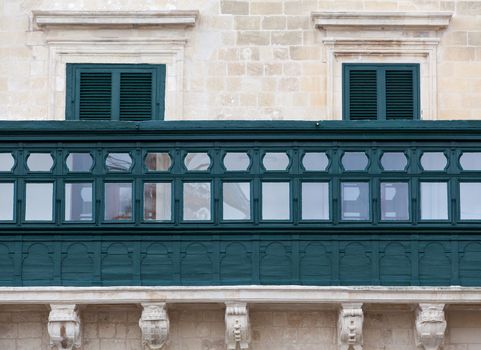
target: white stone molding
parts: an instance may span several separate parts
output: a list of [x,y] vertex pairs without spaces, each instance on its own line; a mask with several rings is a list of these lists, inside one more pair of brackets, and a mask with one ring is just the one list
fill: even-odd
[[418,308],[416,312],[415,331],[416,339],[416,345],[421,346],[426,350],[438,350],[443,343],[447,324],[445,317],[444,310],[445,304],[425,304],[423,303],[418,305]]
[[166,303],[142,303],[143,310],[139,322],[139,326],[142,333],[142,341],[145,348],[151,350],[162,349],[166,343],[168,339],[170,324],[167,310]]
[[60,350],[66,350],[79,349],[81,345],[81,327],[80,318],[78,312],[77,305],[73,304],[50,304],[51,312],[50,310],[48,321],[48,332],[50,339],[50,345],[53,349]]
[[191,26],[195,25],[199,15],[199,11],[191,11],[174,10],[170,11],[81,11],[32,11],[32,23],[34,28],[60,27],[61,26],[70,27],[75,26],[102,27],[113,28],[139,26]]
[[343,303],[339,311],[338,324],[338,350],[363,350],[363,326],[364,316],[362,308],[363,303]]
[[250,322],[249,318],[248,307],[246,303],[233,302],[235,303],[226,303],[225,320],[226,330],[225,339],[227,350],[237,350],[238,346],[241,350],[248,349],[251,339]]

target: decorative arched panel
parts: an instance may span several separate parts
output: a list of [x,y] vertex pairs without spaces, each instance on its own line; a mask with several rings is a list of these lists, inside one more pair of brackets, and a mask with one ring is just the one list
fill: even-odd
[[133,275],[133,263],[126,244],[118,243],[114,243],[107,247],[107,248],[102,261],[102,277],[104,285],[132,285]]
[[162,244],[158,243],[153,243],[147,248],[141,263],[141,279],[143,285],[168,285],[173,283],[173,262],[166,247]]
[[94,271],[94,263],[89,253],[86,245],[79,243],[74,243],[68,247],[65,257],[62,262],[62,280],[64,285],[89,285],[93,279]]
[[332,263],[329,254],[327,253],[325,245],[320,243],[309,243],[305,248],[301,254],[300,263],[300,278],[302,284],[313,285],[325,285],[331,283],[332,273]]
[[292,283],[292,263],[291,258],[284,244],[276,242],[268,244],[261,256],[261,265],[260,276],[262,284],[285,284]]
[[241,283],[245,283],[252,280],[252,261],[251,254],[247,250],[244,244],[235,242],[230,244],[225,248],[225,252],[220,262],[220,272],[221,282],[230,284]]

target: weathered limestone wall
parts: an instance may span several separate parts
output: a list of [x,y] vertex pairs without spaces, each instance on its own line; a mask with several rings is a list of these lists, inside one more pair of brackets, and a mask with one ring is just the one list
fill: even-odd
[[[329,119],[326,106],[327,75],[321,31],[315,29],[310,20],[311,11],[329,10],[448,11],[455,12],[449,28],[442,35],[438,53],[438,119],[478,119],[481,115],[481,1],[450,0],[240,0],[158,0],[154,1],[118,0],[106,1],[90,0],[2,0],[0,6],[0,119],[51,119],[49,112],[49,55],[44,41],[46,33],[32,30],[29,19],[32,10],[136,10],[199,9],[200,19],[196,26],[187,30],[188,43],[186,47],[183,84],[184,94],[182,119]],[[108,33],[112,36],[124,35],[114,30]]]
[[[337,350],[337,313],[333,310],[309,309],[305,307],[267,307],[256,306],[251,310],[252,342],[250,347],[254,350],[319,350]],[[86,306],[81,312],[83,337],[82,342],[82,350],[142,350],[138,320],[140,316],[140,309],[133,305],[113,306]],[[171,324],[170,341],[166,350],[224,350],[224,309],[219,305],[177,305],[168,310]],[[29,307],[17,306],[0,306],[0,350],[48,350],[47,320],[48,316],[47,306],[38,306]],[[376,310],[366,310],[364,324],[364,350],[416,350],[413,327],[414,323],[414,312],[407,310],[380,309],[376,306]],[[447,312],[448,329],[443,350],[476,350],[481,348],[481,312],[477,310],[463,310],[450,308]]]

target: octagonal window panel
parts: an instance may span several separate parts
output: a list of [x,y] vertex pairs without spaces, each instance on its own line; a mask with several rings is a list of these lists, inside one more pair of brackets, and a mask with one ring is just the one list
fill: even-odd
[[267,171],[286,171],[289,165],[289,159],[288,155],[284,152],[269,152],[264,155],[263,159],[263,163],[264,167]]
[[345,152],[343,156],[342,157],[342,165],[345,171],[365,171],[367,167],[368,163],[368,159],[367,155],[363,152]]
[[186,156],[184,160],[184,164],[187,170],[190,171],[208,171],[211,165],[211,160],[207,152],[200,152],[198,153],[188,153]]
[[71,172],[90,172],[93,165],[93,161],[92,156],[88,153],[70,153],[67,158],[66,161],[67,167],[70,173]]
[[171,168],[172,164],[172,161],[170,155],[166,152],[154,152],[152,153],[148,153],[145,159],[145,165],[148,170],[148,171],[152,171],[159,172],[167,171]]
[[381,164],[383,168],[383,170],[388,171],[405,171],[408,163],[406,155],[402,152],[384,152],[381,158]]
[[132,159],[129,153],[109,153],[106,159],[106,160],[105,164],[108,171],[113,172],[129,172],[132,166]]
[[8,172],[12,171],[13,168],[15,163],[13,155],[10,153],[0,153],[0,172]]
[[27,166],[29,171],[36,172],[47,172],[51,171],[52,168],[54,163],[52,156],[50,153],[31,153],[28,157],[27,162]]
[[421,164],[423,168],[423,170],[428,171],[442,171],[446,168],[447,164],[447,159],[444,153],[442,152],[424,152],[421,158]]
[[225,155],[223,162],[224,162],[225,169],[228,171],[247,171],[249,167],[250,163],[250,159],[248,154],[244,152],[230,152]]
[[460,158],[460,163],[463,170],[470,171],[480,171],[481,169],[481,152],[464,152]]
[[327,157],[326,153],[322,152],[306,152],[303,157],[302,162],[303,166],[306,171],[326,171],[329,163],[328,157]]

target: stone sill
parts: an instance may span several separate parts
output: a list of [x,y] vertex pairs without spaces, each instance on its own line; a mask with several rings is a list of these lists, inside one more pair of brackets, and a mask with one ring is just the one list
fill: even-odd
[[448,26],[453,15],[451,12],[363,12],[353,12],[312,12],[311,16],[316,28],[325,29],[339,29],[344,28],[350,30],[382,29],[386,30],[400,28],[410,28],[420,30],[435,30],[444,29]]
[[64,27],[66,28],[79,26],[86,27],[117,28],[121,27],[144,26],[177,26],[186,27],[195,25],[200,12],[194,10],[190,11],[176,10],[171,11],[32,11],[32,18],[33,24],[35,28]]

